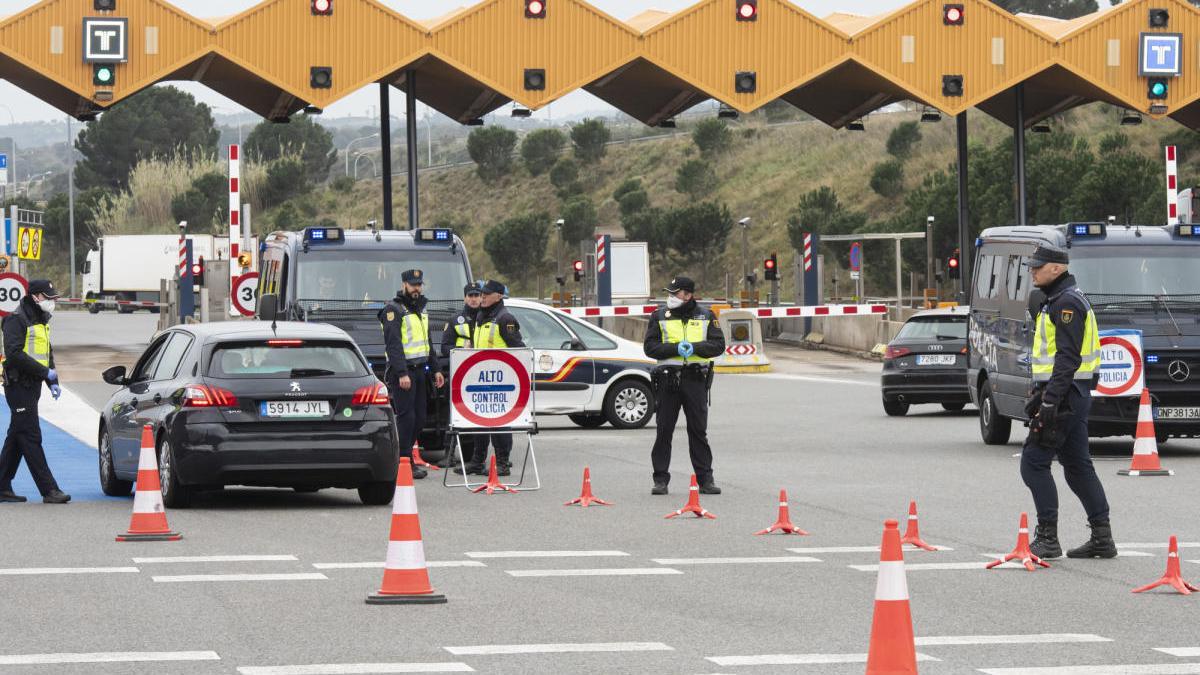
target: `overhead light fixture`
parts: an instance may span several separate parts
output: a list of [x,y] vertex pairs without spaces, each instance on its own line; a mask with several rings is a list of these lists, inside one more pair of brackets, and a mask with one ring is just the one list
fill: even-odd
[[920,121],[926,123],[936,123],[941,121],[941,113],[937,109],[927,106],[922,109]]
[[96,120],[99,114],[95,112],[88,112],[76,116],[76,119],[81,122],[92,122]]
[[531,69],[524,69],[524,89],[531,91],[543,91],[546,87],[546,73],[545,69]]
[[93,7],[95,11],[107,11],[111,12],[116,10],[116,0],[93,0]]
[[720,119],[736,119],[740,116],[737,111],[731,107],[723,104],[718,108],[717,117]]
[[532,112],[530,109],[518,107],[514,107],[511,112],[511,116],[514,118],[527,118],[531,117]]
[[315,66],[310,68],[310,87],[316,89],[328,89],[332,87],[332,68],[327,66]]
[[1120,125],[1125,126],[1130,126],[1142,124],[1142,116],[1140,112],[1127,109],[1124,109],[1120,119]]
[[661,121],[658,125],[661,128],[668,128],[673,129],[677,127],[676,121],[672,118],[668,118]]
[[963,79],[963,75],[943,75],[942,80],[942,95],[948,97],[959,97],[963,96],[964,90]]
[[484,126],[484,119],[477,117],[469,120],[466,123],[467,126]]
[[735,93],[755,93],[757,88],[757,75],[755,71],[740,71],[735,74]]
[[1163,104],[1151,104],[1149,108],[1148,112],[1153,115],[1166,115],[1169,109],[1167,105]]
[[1030,127],[1030,131],[1034,133],[1051,133],[1051,128],[1048,122],[1042,121],[1035,123]]
[[848,123],[845,128],[850,131],[865,131],[865,126],[864,122],[862,118],[858,118]]
[[323,109],[312,105],[304,107],[303,112],[307,115],[319,115],[323,114]]
[[1159,8],[1151,8],[1148,13],[1148,23],[1151,28],[1166,28],[1169,23],[1169,12],[1167,9]]

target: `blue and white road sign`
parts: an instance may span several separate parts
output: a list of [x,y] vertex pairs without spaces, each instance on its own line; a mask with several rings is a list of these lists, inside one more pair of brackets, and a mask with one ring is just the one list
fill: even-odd
[[1177,33],[1141,33],[1139,51],[1139,75],[1144,76],[1158,75],[1177,76],[1181,74],[1182,53],[1181,55],[1182,35]]
[[8,169],[8,155],[4,153],[0,153],[0,169]]

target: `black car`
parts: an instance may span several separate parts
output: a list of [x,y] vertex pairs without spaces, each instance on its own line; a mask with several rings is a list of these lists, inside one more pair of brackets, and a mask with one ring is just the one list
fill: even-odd
[[137,475],[142,427],[152,426],[165,505],[185,508],[196,491],[232,485],[287,487],[306,493],[329,487],[356,488],[365,504],[388,504],[393,494],[398,462],[398,438],[386,388],[372,373],[363,354],[343,330],[327,325],[284,322],[277,323],[251,321],[177,326],[156,336],[128,375],[125,366],[114,366],[103,373],[104,381],[120,387],[102,411],[98,437],[100,482],[106,495],[128,496]]
[[939,403],[948,411],[962,410],[971,399],[967,381],[967,336],[968,308],[956,307],[918,312],[905,323],[896,337],[886,347],[881,378],[883,407],[888,416],[904,416],[912,404]]

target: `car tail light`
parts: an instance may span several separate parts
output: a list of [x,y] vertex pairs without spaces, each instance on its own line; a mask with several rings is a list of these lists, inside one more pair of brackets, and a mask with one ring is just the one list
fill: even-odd
[[377,383],[374,385],[370,385],[357,389],[352,400],[352,405],[389,405],[390,399],[386,385],[382,383]]
[[182,398],[183,407],[203,408],[208,407],[229,407],[236,406],[238,402],[237,398],[231,391],[219,387],[204,385],[191,385],[185,388]]
[[272,339],[267,341],[267,345],[271,347],[295,347],[304,345],[304,340],[286,339]]
[[902,347],[894,347],[889,345],[885,350],[884,359],[890,360],[902,357],[911,353],[910,349]]
[[969,354],[968,353],[968,349],[967,347],[963,347],[960,351],[960,354],[965,355]]

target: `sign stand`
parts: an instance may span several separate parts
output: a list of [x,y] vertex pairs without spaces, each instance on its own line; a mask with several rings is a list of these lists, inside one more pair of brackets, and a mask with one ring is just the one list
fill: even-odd
[[[467,435],[478,436],[486,443],[492,433],[504,433],[506,430],[484,431],[466,431],[456,430],[452,427],[451,432],[454,436],[454,454],[458,461],[447,466],[447,470],[443,474],[443,487],[461,487],[471,490],[486,485],[486,479],[476,483],[472,483],[466,472],[464,458],[461,445],[461,436]],[[541,484],[533,444],[533,437],[538,432],[536,428],[516,431],[526,437],[526,451],[518,479],[515,483],[501,483],[506,487],[518,492],[540,490]],[[463,469],[463,481],[459,483],[449,483],[450,470],[454,465]],[[523,487],[526,473],[532,464],[532,475],[535,484],[530,487]]]

